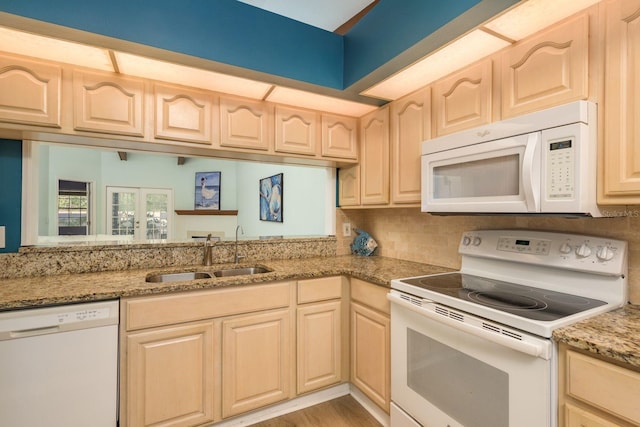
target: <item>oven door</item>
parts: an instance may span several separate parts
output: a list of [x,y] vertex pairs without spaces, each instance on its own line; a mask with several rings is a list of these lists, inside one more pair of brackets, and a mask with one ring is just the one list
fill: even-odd
[[422,156],[422,212],[485,212],[496,213],[519,212],[540,212],[540,169],[541,165],[540,132],[528,134],[446,150]]
[[[552,341],[527,335],[526,343],[508,336],[508,328],[498,334],[493,327],[500,326],[446,307],[435,305],[441,312],[428,310],[400,298],[401,293],[393,291],[388,295],[391,302],[391,343],[392,347],[391,398],[396,406],[392,412],[392,425],[410,425],[408,420],[412,418],[424,426],[433,427],[475,426],[508,427],[550,427],[556,425],[554,401],[557,397],[553,377],[555,370]],[[473,321],[480,321],[477,333]],[[514,340],[514,346],[508,345],[508,340]],[[419,300],[425,304],[432,304],[426,300]],[[455,324],[463,325],[460,330]]]

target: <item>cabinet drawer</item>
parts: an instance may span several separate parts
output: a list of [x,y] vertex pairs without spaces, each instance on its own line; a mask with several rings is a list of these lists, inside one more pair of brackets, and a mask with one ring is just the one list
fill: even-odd
[[338,299],[342,297],[342,277],[338,276],[333,277],[329,277],[305,280],[298,281],[298,293],[297,302],[301,304],[332,299]]
[[279,282],[281,283],[266,284],[228,288],[224,289],[191,292],[162,296],[147,297],[125,301],[126,319],[126,327],[128,331],[132,330],[230,315],[289,306],[290,302],[290,287],[293,282]]
[[351,282],[351,298],[368,306],[384,313],[389,314],[390,312],[390,304],[387,298],[387,294],[389,290],[387,287],[375,285],[352,277]]
[[627,369],[572,351],[568,351],[566,360],[567,372],[567,394],[575,398],[588,403],[604,411],[635,423],[640,423],[640,380],[640,373]]
[[565,404],[565,427],[616,427],[617,424],[606,420],[594,414],[569,404]]

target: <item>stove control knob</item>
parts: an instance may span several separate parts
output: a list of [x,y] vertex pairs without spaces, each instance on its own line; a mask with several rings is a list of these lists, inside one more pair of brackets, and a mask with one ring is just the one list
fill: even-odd
[[475,237],[473,240],[473,244],[474,246],[478,246],[480,245],[482,241],[480,237]]
[[572,250],[571,245],[570,245],[566,242],[562,244],[559,249],[560,253],[565,254],[567,254],[571,252]]
[[596,255],[599,260],[606,261],[610,260],[614,257],[614,253],[612,249],[611,248],[607,246],[602,246],[604,247],[601,247],[597,250]]
[[586,244],[588,243],[583,243],[583,244],[578,247],[577,246],[576,253],[579,257],[584,258],[588,257],[591,253],[591,248]]
[[471,241],[471,238],[467,236],[464,236],[462,241],[462,245],[466,246],[470,245]]

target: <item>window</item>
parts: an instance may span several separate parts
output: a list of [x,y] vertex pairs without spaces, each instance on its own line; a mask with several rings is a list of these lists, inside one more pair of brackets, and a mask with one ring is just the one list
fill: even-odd
[[58,180],[58,199],[57,203],[58,215],[58,235],[88,235],[91,233],[90,226],[90,183],[86,182],[63,180]]

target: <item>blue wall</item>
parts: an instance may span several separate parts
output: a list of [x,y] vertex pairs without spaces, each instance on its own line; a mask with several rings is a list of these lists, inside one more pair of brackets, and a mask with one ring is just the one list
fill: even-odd
[[0,253],[7,252],[17,252],[20,245],[21,233],[21,213],[22,159],[22,145],[21,141],[6,140],[0,140],[0,225],[6,226],[5,244],[5,249],[0,249]]

